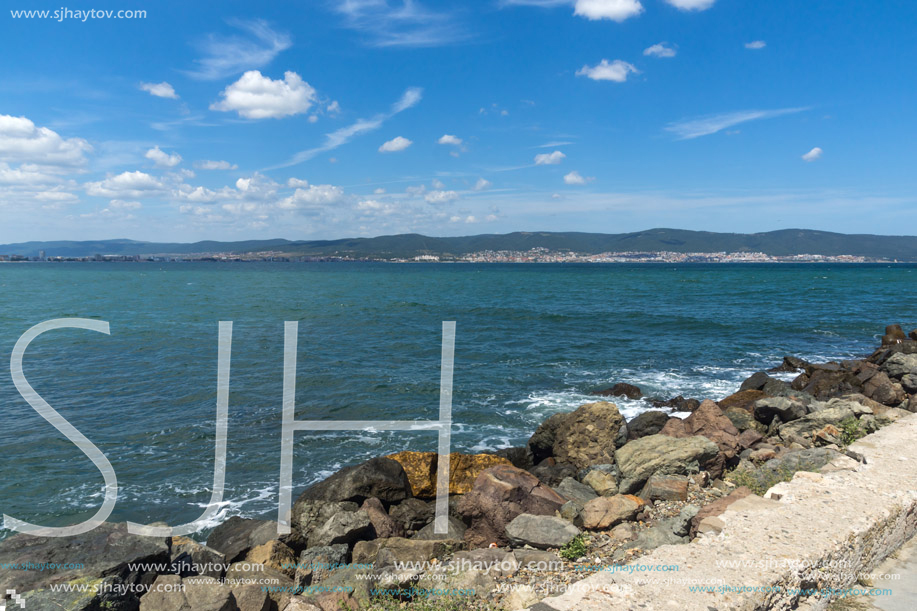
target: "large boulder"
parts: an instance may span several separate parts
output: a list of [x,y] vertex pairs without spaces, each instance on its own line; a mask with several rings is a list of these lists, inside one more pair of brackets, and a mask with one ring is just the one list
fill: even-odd
[[294,504],[291,518],[293,530],[301,540],[307,543],[314,533],[323,527],[333,516],[343,513],[351,513],[359,510],[359,504],[349,501],[339,502],[320,500],[301,499]]
[[[141,567],[155,564],[170,565],[169,547],[166,539],[128,534],[125,523],[104,523],[88,533],[69,537],[42,537],[25,534],[17,534],[0,541],[0,566],[27,564],[44,565],[48,568],[42,571],[32,570],[0,570],[0,594],[11,588],[21,594],[56,584],[94,579],[100,582],[104,579],[128,586],[150,584],[157,574]],[[30,608],[73,608],[64,604],[73,604],[71,593],[44,591],[40,596],[42,607],[36,602]],[[130,592],[111,603],[136,604],[137,597]],[[93,595],[86,603],[98,605],[102,597]]]
[[794,398],[788,397],[771,397],[756,401],[754,405],[754,416],[756,420],[765,424],[769,424],[775,416],[779,416],[782,422],[788,422],[805,416],[808,412],[806,404]]
[[416,498],[409,498],[389,508],[389,516],[401,525],[406,532],[417,531],[429,524],[433,521],[435,514],[435,507],[429,503]]
[[326,479],[311,486],[302,493],[298,500],[320,500],[336,502],[349,501],[360,503],[369,498],[377,498],[386,505],[402,501],[412,495],[410,482],[404,469],[400,463],[389,458],[382,457],[371,459],[361,464],[342,469]]
[[[420,452],[404,451],[386,457],[398,462],[404,468],[411,486],[414,497],[429,499],[436,497],[438,462],[438,452]],[[508,459],[492,454],[480,454],[470,455],[453,452],[450,456],[449,494],[464,494],[469,492],[477,476],[485,469],[500,464],[512,464]]]
[[825,365],[819,366],[811,365],[807,368],[808,380],[803,390],[818,399],[823,400],[840,396],[850,393],[862,392],[863,388],[862,381],[852,372],[844,370],[836,370]]
[[350,545],[360,540],[374,537],[375,533],[370,515],[363,510],[343,511],[334,514],[320,527],[312,531],[308,539],[308,547],[327,546],[343,543]]
[[403,537],[405,534],[405,530],[401,523],[396,521],[390,517],[381,503],[378,499],[372,498],[366,500],[361,507],[361,510],[366,512],[370,519],[372,524],[375,536],[379,538],[398,537]]
[[688,493],[688,477],[680,475],[654,475],[648,479],[639,496],[648,501],[662,500],[665,501],[686,501]]
[[438,535],[435,531],[435,522],[432,522],[419,530],[410,538],[421,540],[453,540],[462,541],[467,530],[467,526],[462,521],[455,517],[449,515],[447,533]]
[[768,396],[763,390],[743,390],[726,397],[717,402],[722,411],[732,408],[740,408],[749,411],[753,410],[753,404],[758,400]]
[[615,448],[615,440],[625,420],[614,404],[606,402],[597,402],[583,405],[566,417],[557,429],[553,449],[553,454],[557,461],[571,463],[580,469],[595,464],[613,463]]
[[237,611],[238,607],[231,590],[219,581],[210,577],[191,577],[183,579],[176,575],[160,575],[156,580],[151,589],[140,599],[139,611]]
[[644,500],[632,495],[616,495],[612,497],[599,497],[586,503],[581,515],[584,528],[592,530],[606,530],[621,522],[632,519],[644,508]]
[[296,570],[296,557],[292,549],[279,540],[272,540],[249,551],[245,558],[246,561],[254,564],[260,564],[283,573],[292,578],[295,574]]
[[224,555],[216,550],[184,536],[173,536],[170,550],[173,569],[182,576],[199,574],[217,579],[222,578],[227,562]]
[[653,473],[666,474],[688,474],[706,469],[716,461],[720,451],[717,445],[703,436],[676,438],[666,435],[658,434],[641,438],[630,442],[617,451],[616,460],[620,473],[619,492],[630,493],[638,491]]
[[908,339],[900,325],[897,324],[887,325],[882,340],[882,345],[884,346],[898,344]]
[[506,527],[506,536],[512,545],[518,547],[528,545],[538,549],[559,548],[565,545],[580,534],[580,530],[568,521],[562,518],[551,516],[526,514],[524,513],[514,518]]
[[708,465],[707,469],[716,476],[721,474],[726,463],[734,458],[739,448],[739,431],[716,403],[710,400],[705,400],[691,415],[682,420],[673,418],[666,423],[660,434],[678,438],[690,437],[700,435],[714,442],[720,450],[716,463]]
[[529,473],[511,466],[500,465],[486,470],[478,476],[471,492],[462,497],[458,505],[458,510],[471,524],[465,533],[464,541],[470,548],[487,547],[492,543],[506,544],[505,527],[512,519],[523,513],[538,515],[553,515],[567,501]]
[[567,477],[562,480],[558,486],[554,487],[555,492],[566,499],[579,501],[583,504],[598,496],[595,490],[587,484],[582,483],[571,477]]
[[215,528],[207,539],[207,546],[224,555],[227,565],[243,558],[249,550],[266,543],[277,537],[277,526],[275,522],[243,518],[237,516],[233,516]]
[[760,371],[747,378],[740,386],[740,391],[753,390],[763,390],[764,386],[772,379],[765,371]]
[[907,397],[906,396],[900,384],[893,382],[884,372],[878,371],[863,384],[863,394],[869,398],[888,406],[896,406]]
[[553,455],[552,454],[558,427],[562,424],[569,414],[567,413],[558,413],[552,415],[543,421],[538,427],[528,442],[528,447],[533,457],[533,462],[537,464]]
[[828,425],[837,426],[846,419],[855,417],[854,411],[848,405],[838,405],[816,411],[794,421],[780,425],[778,429],[779,436],[783,439],[788,439],[792,436],[809,437],[814,433]]
[[657,410],[649,410],[638,415],[627,424],[628,434],[628,439],[632,440],[659,433],[670,418],[665,412]]
[[[346,544],[336,544],[331,546],[314,547],[303,551],[300,556],[296,568],[294,585],[303,588],[319,583],[332,574],[336,570],[347,564],[350,550]],[[358,542],[354,548],[355,549],[365,542]]]
[[566,478],[576,476],[579,470],[575,465],[568,463],[557,463],[552,459],[548,459],[527,471],[534,475],[544,484],[551,487],[556,487]]

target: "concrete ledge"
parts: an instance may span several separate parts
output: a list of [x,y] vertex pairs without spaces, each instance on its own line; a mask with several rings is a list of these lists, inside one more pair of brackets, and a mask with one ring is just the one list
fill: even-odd
[[[823,609],[835,597],[823,590],[857,587],[858,574],[870,572],[917,532],[917,414],[903,418],[856,443],[849,448],[867,457],[865,465],[843,456],[825,466],[820,473],[797,473],[791,482],[781,483],[769,490],[766,499],[750,498],[732,505],[719,519],[718,530],[701,536],[690,544],[661,547],[635,561],[644,567],[678,567],[678,571],[599,572],[581,581],[561,596],[549,598],[531,607],[531,611],[630,610],[692,610]],[[875,586],[894,588],[894,581]]]

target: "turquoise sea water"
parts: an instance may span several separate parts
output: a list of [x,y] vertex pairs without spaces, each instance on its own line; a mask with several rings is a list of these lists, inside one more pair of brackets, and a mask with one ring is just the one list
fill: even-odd
[[[297,419],[432,419],[438,411],[441,321],[457,321],[453,449],[472,452],[523,444],[544,417],[591,400],[587,392],[622,380],[639,385],[647,396],[721,398],[735,391],[743,378],[792,354],[814,360],[857,356],[871,351],[887,322],[917,327],[917,265],[569,265],[215,264],[0,264],[0,421],[0,512],[46,526],[71,524],[92,515],[102,500],[102,478],[89,460],[36,413],[16,392],[6,366],[15,342],[31,326],[52,318],[79,317],[109,321],[112,335],[76,330],[52,331],[34,341],[25,358],[25,372],[33,388],[104,452],[117,472],[121,492],[112,520],[187,522],[198,517],[212,487],[218,321],[234,320],[226,501],[219,517],[276,515],[280,439],[284,321],[299,320]],[[435,450],[435,433],[297,433],[294,482],[298,491],[342,466],[396,450]],[[620,400],[619,406],[629,418],[647,408],[645,401]]]

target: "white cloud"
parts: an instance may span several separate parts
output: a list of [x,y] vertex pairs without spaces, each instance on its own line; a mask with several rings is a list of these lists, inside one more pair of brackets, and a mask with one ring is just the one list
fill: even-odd
[[813,162],[821,158],[823,154],[823,150],[819,147],[815,147],[801,157],[805,162]]
[[156,83],[151,83],[141,82],[139,88],[142,90],[147,92],[156,97],[172,99],[178,99],[179,97],[175,92],[173,87],[168,82]]
[[337,114],[341,112],[341,108],[338,101],[333,101],[327,105],[325,110],[330,114]]
[[142,203],[135,201],[127,201],[116,199],[110,201],[109,208],[128,210],[136,210],[142,208]]
[[766,119],[805,111],[809,108],[803,107],[799,108],[792,108],[769,110],[747,110],[702,117],[671,123],[664,129],[674,134],[680,139],[691,139],[715,133],[738,124],[756,120]]
[[166,190],[164,184],[149,174],[139,171],[125,172],[118,175],[107,178],[101,181],[86,183],[85,187],[88,194],[92,196],[96,196],[119,199],[128,198],[136,199],[161,194]]
[[445,185],[441,180],[437,179],[433,179],[432,183],[431,183],[434,189],[445,189]]
[[470,38],[471,34],[451,13],[435,11],[427,8],[417,0],[342,0],[334,5],[334,10],[343,16],[345,26],[367,35],[364,41],[371,46],[382,47],[398,46],[403,47],[429,47],[442,46]]
[[475,184],[473,188],[476,191],[481,191],[485,190],[493,184],[491,182],[483,178],[479,178]]
[[703,11],[709,9],[715,4],[716,0],[666,0],[667,3],[683,11]]
[[600,63],[592,67],[585,65],[575,73],[578,76],[585,76],[593,80],[603,81],[626,82],[629,73],[636,74],[640,72],[630,63],[620,60],[615,60],[611,63],[606,59],[602,59]]
[[227,161],[221,160],[203,160],[194,163],[194,168],[202,170],[234,170],[238,168],[238,166]]
[[303,209],[318,208],[339,202],[344,198],[344,192],[340,187],[332,185],[311,185],[307,188],[299,188],[290,196],[282,200],[278,203],[278,207],[282,209]]
[[553,165],[560,164],[562,160],[567,156],[560,151],[555,151],[549,153],[539,154],[535,156],[534,161],[536,165]]
[[762,49],[766,47],[766,42],[762,40],[757,40],[755,41],[749,42],[744,45],[746,49],[757,50]]
[[619,22],[638,15],[642,13],[644,9],[639,0],[576,0],[574,14],[584,17],[590,20],[610,19]]
[[427,193],[424,199],[427,203],[438,204],[449,203],[459,198],[459,194],[455,191],[451,190],[447,191],[441,190],[436,190]]
[[391,140],[387,141],[380,146],[378,150],[383,153],[403,151],[412,145],[412,141],[401,136],[397,136]]
[[274,80],[262,75],[260,71],[253,70],[245,73],[237,81],[226,88],[221,94],[223,99],[217,103],[211,104],[210,109],[222,111],[236,111],[240,116],[251,119],[278,118],[304,113],[309,110],[316,98],[316,91],[295,72],[286,71],[283,80]]
[[417,186],[410,186],[405,189],[405,193],[414,197],[418,197],[424,194],[427,190],[425,185],[419,185]]
[[305,180],[292,177],[287,180],[287,185],[292,188],[304,188],[309,186],[309,181]]
[[464,223],[471,224],[477,222],[477,218],[473,215],[469,215],[465,217],[457,215],[450,217],[450,223]]
[[309,123],[315,123],[319,121],[318,116],[313,114],[314,115],[310,115],[308,118]]
[[439,138],[437,142],[442,145],[449,145],[460,146],[463,144],[463,140],[457,136],[448,134],[445,134]]
[[386,193],[386,189],[381,187],[374,189],[373,193],[377,195],[381,195]]
[[159,168],[171,168],[176,166],[181,163],[182,157],[177,154],[168,154],[164,152],[157,146],[146,151],[145,158],[146,158],[154,162],[155,166]]
[[663,42],[652,45],[643,51],[643,56],[651,56],[663,58],[668,58],[675,57],[677,53],[675,48],[667,46],[667,43]]
[[595,179],[592,177],[586,177],[582,176],[579,172],[574,170],[564,176],[564,180],[565,184],[570,185],[583,185]]
[[248,22],[233,20],[230,24],[247,33],[247,37],[238,36],[222,37],[211,35],[202,43],[198,45],[204,57],[195,61],[198,67],[194,70],[187,72],[190,76],[206,80],[214,80],[228,77],[244,71],[262,67],[268,64],[281,52],[292,45],[289,35],[277,32],[268,26],[266,22],[259,20]]
[[370,119],[358,119],[355,123],[325,135],[325,143],[320,146],[305,150],[296,154],[286,162],[268,169],[276,169],[299,164],[312,158],[321,153],[333,150],[347,143],[355,137],[361,134],[376,130],[384,124],[384,122],[397,114],[418,104],[422,98],[422,88],[413,87],[406,90],[400,99],[394,104],[388,113],[381,113]]
[[0,115],[0,160],[18,163],[32,163],[47,167],[70,168],[84,165],[86,161],[84,154],[93,150],[86,140],[78,138],[63,139],[55,132],[45,127],[36,127],[32,121],[24,117],[16,117],[8,115]]

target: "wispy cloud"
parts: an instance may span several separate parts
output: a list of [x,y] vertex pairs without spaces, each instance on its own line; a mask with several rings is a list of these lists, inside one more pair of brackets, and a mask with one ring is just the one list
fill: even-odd
[[757,120],[773,118],[785,115],[794,114],[808,110],[808,107],[791,108],[767,110],[747,110],[706,116],[674,122],[666,126],[665,130],[676,135],[679,140],[692,139],[712,134],[739,124]]
[[602,59],[600,63],[594,66],[584,65],[581,69],[576,72],[576,76],[585,76],[590,79],[598,81],[610,81],[622,83],[626,81],[629,73],[639,74],[639,71],[630,63],[620,60],[615,60],[611,63],[606,59]]
[[643,56],[651,56],[663,58],[671,58],[676,56],[677,52],[675,48],[669,47],[667,43],[663,42],[652,45],[643,51]]
[[801,157],[805,162],[812,162],[816,161],[821,158],[823,154],[823,150],[819,147],[815,147]]
[[260,68],[267,65],[281,52],[289,48],[292,44],[289,35],[274,30],[263,20],[244,21],[240,20],[229,20],[229,24],[245,33],[245,35],[223,36],[211,34],[202,42],[197,45],[203,56],[195,60],[196,68],[185,72],[189,76],[204,80],[215,80],[235,75],[248,70]]
[[386,120],[418,104],[422,98],[422,88],[413,87],[406,90],[399,100],[394,104],[388,113],[381,113],[369,119],[359,119],[352,124],[325,135],[325,142],[320,146],[298,152],[286,162],[266,169],[271,170],[293,166],[311,159],[319,154],[333,150],[349,142],[357,136],[373,131],[381,127]]
[[453,13],[428,9],[415,0],[348,0],[344,0],[333,7],[334,11],[341,15],[345,26],[366,35],[365,44],[376,47],[429,47],[442,46],[469,39],[472,35]]
[[766,42],[762,40],[757,40],[755,41],[749,42],[744,45],[746,49],[754,50],[758,50],[766,48]]

